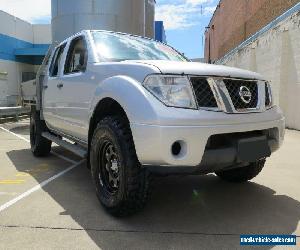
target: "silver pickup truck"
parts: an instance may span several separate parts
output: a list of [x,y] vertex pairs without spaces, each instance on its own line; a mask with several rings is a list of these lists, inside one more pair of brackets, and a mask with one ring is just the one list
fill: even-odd
[[284,118],[280,110],[273,102],[270,84],[259,74],[234,68],[191,62],[173,48],[150,39],[124,34],[105,31],[83,31],[62,42],[47,55],[36,79],[37,93],[35,101],[31,101],[32,108],[30,130],[31,147],[34,155],[39,157],[48,155],[54,142],[87,159],[99,200],[110,213],[117,216],[124,216],[140,210],[145,204],[148,197],[150,174],[201,174],[214,173],[222,179],[233,182],[243,182],[252,179],[263,169],[266,158],[279,148],[284,138]]

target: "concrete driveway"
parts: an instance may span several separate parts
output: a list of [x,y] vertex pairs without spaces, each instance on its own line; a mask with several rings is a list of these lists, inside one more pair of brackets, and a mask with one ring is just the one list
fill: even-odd
[[[0,249],[145,249],[239,249],[239,234],[300,234],[300,132],[287,130],[283,147],[268,160],[266,167],[260,175],[251,182],[243,184],[229,184],[218,179],[215,175],[199,176],[178,176],[155,179],[152,195],[145,210],[138,214],[127,218],[117,219],[107,214],[97,200],[89,172],[84,161],[59,147],[53,147],[53,154],[46,158],[34,158],[30,152],[28,124],[28,119],[15,123],[0,124]],[[263,247],[268,250],[273,247]]]

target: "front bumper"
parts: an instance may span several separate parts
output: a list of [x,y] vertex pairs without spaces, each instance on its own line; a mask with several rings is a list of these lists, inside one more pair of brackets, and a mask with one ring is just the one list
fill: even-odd
[[[199,111],[198,115],[193,117],[199,121],[193,121],[193,124],[199,123],[199,125],[161,125],[141,124],[131,123],[131,127],[137,155],[142,165],[171,167],[176,166],[199,166],[204,168],[215,163],[214,157],[218,158],[218,151],[210,151],[206,149],[209,138],[214,135],[266,130],[271,129],[277,132],[270,142],[270,148],[272,152],[278,149],[282,143],[284,137],[285,121],[279,109],[275,107],[265,112],[253,114],[227,114],[220,112]],[[176,156],[172,153],[172,145],[178,141],[183,143],[182,148],[183,153]],[[226,161],[218,160],[220,166]],[[181,115],[185,117],[184,110]],[[176,118],[180,121],[180,116]],[[208,112],[209,116],[204,115]]]

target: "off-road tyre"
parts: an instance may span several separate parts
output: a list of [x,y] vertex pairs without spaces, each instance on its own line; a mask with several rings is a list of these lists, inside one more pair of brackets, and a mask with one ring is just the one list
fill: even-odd
[[49,155],[49,154],[51,150],[51,146],[52,142],[46,138],[42,137],[42,132],[48,131],[46,125],[44,121],[40,119],[40,115],[39,112],[38,112],[33,109],[31,113],[30,120],[30,138],[31,150],[35,157],[43,157]]
[[117,116],[109,116],[99,122],[93,134],[90,150],[90,161],[92,177],[95,185],[97,196],[100,202],[109,213],[115,216],[121,217],[131,215],[143,209],[148,199],[150,186],[150,175],[148,171],[142,167],[137,158],[134,144],[128,120],[126,118]]
[[252,179],[258,175],[262,170],[265,164],[265,159],[263,159],[249,164],[248,166],[236,168],[233,169],[216,172],[216,175],[222,179],[231,182],[239,183],[246,182]]

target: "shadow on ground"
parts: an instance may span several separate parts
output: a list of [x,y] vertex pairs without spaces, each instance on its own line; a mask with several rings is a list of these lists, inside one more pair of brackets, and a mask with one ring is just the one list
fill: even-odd
[[[134,216],[127,218],[114,218],[107,214],[97,201],[89,172],[84,164],[52,183],[44,187],[44,191],[48,193],[65,211],[61,215],[70,215],[86,232],[93,241],[102,249],[131,248],[135,247],[158,248],[187,248],[191,249],[208,248],[223,248],[231,245],[231,249],[239,247],[239,234],[290,234],[294,232],[300,219],[300,203],[285,195],[276,195],[275,191],[265,186],[251,182],[243,184],[231,184],[221,181],[215,175],[159,178],[155,180],[152,195],[145,210]],[[25,155],[30,154],[30,150],[9,151],[8,156],[18,170],[22,171],[22,164],[19,160]]]
[[13,124],[15,123],[10,123],[9,125],[10,129],[9,130],[14,133],[21,135],[28,135],[29,128],[29,124],[23,124],[21,125],[17,123]]

